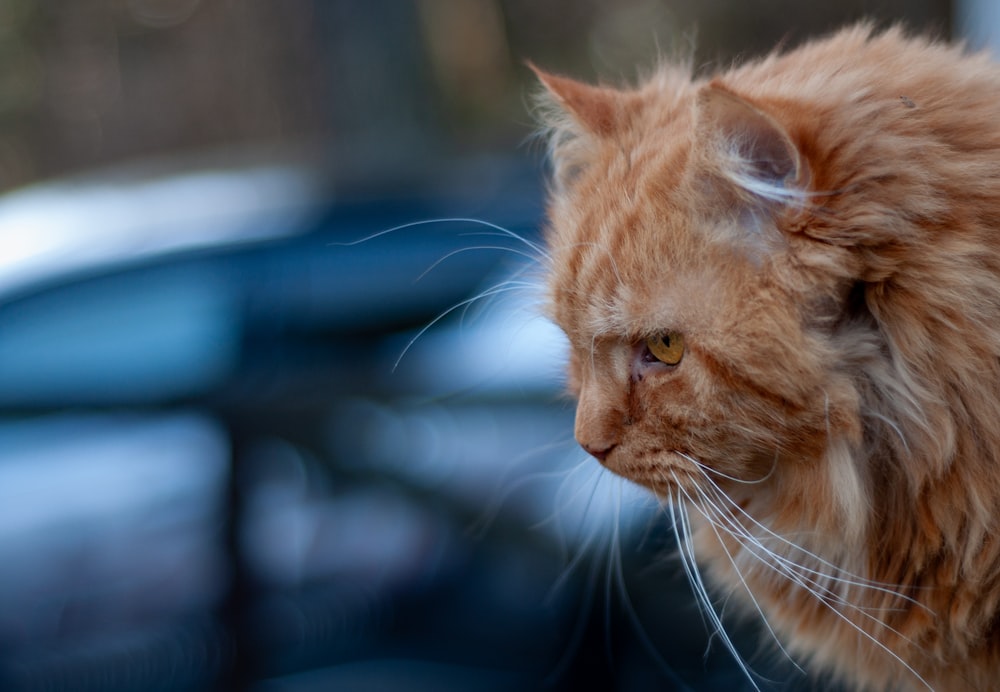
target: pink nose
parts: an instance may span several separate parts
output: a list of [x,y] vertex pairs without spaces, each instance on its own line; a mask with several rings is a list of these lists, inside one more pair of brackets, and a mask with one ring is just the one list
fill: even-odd
[[618,445],[612,444],[605,446],[598,443],[594,443],[580,442],[581,446],[592,456],[602,463],[604,463],[612,450]]

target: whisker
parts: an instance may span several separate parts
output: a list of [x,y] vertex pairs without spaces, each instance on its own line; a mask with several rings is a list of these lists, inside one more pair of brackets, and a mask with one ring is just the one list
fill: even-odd
[[864,415],[877,419],[887,425],[899,438],[907,454],[910,454],[910,450],[906,439],[899,425],[887,417],[871,409],[864,410]]
[[478,301],[507,292],[512,292],[523,289],[524,285],[519,285],[515,282],[512,286],[509,281],[504,281],[489,288],[471,297],[458,302],[440,313],[421,328],[406,344],[394,362],[391,371],[396,372],[402,360],[414,344],[418,340],[437,323],[457,310],[465,308]]
[[735,528],[721,527],[736,539],[741,541],[750,554],[768,567],[792,580],[826,603],[834,603],[864,615],[888,630],[895,632],[891,627],[874,617],[871,613],[893,612],[901,610],[874,606],[868,607],[859,606],[842,596],[826,583],[871,590],[882,591],[894,597],[905,598],[897,592],[888,589],[878,588],[833,574],[823,572],[795,561],[772,550],[752,534],[729,517],[721,517]]
[[829,567],[844,576],[822,575],[847,584],[870,589],[894,596],[924,609],[930,614],[934,614],[927,606],[914,599],[899,592],[903,585],[895,585],[865,578],[851,573],[775,532],[760,522],[734,501],[720,488],[704,470],[699,469],[703,477],[711,486],[732,508],[769,537],[788,547],[799,551],[823,566]]
[[[723,511],[699,487],[698,491],[702,496],[707,506],[711,506],[716,517],[710,517],[702,511],[706,519],[741,543],[748,553],[769,568],[800,585],[817,598],[827,602],[833,602],[863,614],[869,611],[883,612],[883,608],[864,608],[850,602],[827,586],[821,583],[820,579],[847,585],[856,585],[835,575],[827,574],[798,563],[769,549],[756,537]],[[883,622],[876,620],[881,625],[888,628]],[[759,554],[755,548],[761,550]]]
[[[916,646],[914,642],[889,625],[865,610],[851,603],[813,580],[816,589],[809,585],[810,580],[804,577],[798,570],[820,574],[816,571],[788,560],[770,550],[730,517],[726,520],[740,529],[735,532],[703,513],[707,521],[729,533],[746,548],[750,554],[814,596],[833,614],[898,662],[924,686],[933,689],[913,667],[892,650],[834,606],[835,603],[850,608],[873,623],[894,634],[904,641]],[[756,525],[784,543],[837,570],[837,567],[808,551],[775,534],[755,520],[715,485],[716,492]],[[918,605],[923,606],[895,591],[865,583],[857,583],[830,575],[822,575],[823,577],[849,585],[878,590],[909,600]],[[772,561],[767,560],[764,556],[751,549],[750,545],[759,547]],[[714,486],[714,482],[703,472],[704,477]],[[744,543],[742,538],[746,538],[751,544]],[[701,507],[695,502],[696,509]]]
[[713,628],[708,620],[704,611],[704,604],[696,585],[695,578],[691,571],[692,567],[688,563],[688,556],[684,544],[688,537],[682,536],[682,527],[677,515],[684,510],[679,490],[674,494],[668,493],[666,505],[671,519],[671,528],[674,535],[682,567],[699,605],[698,612],[702,619],[703,625],[709,632]]
[[[614,659],[612,636],[612,607],[611,588],[616,552],[620,557],[620,545],[618,541],[618,524],[620,517],[620,502],[616,501],[610,541],[606,552],[607,558],[605,568],[605,591],[604,614],[605,636],[605,657],[612,667]],[[616,500],[621,499],[619,494]]]
[[596,586],[599,574],[599,564],[595,562],[589,572],[585,588],[585,593],[583,607],[579,609],[579,615],[575,623],[572,634],[563,654],[546,676],[546,686],[554,686],[572,664],[574,655],[578,652],[582,641],[587,629],[587,621],[593,609],[596,592]]
[[772,465],[766,475],[759,479],[749,480],[738,478],[717,470],[700,462],[686,453],[679,451],[675,451],[674,453],[699,467],[702,471],[706,471],[715,475],[740,484],[753,485],[763,483],[771,478],[777,466],[778,460],[778,453],[776,452]]
[[503,227],[503,232],[489,231],[474,231],[458,233],[457,235],[464,237],[486,237],[513,238],[527,245],[532,249],[540,253],[541,256],[534,259],[539,260],[547,260],[552,259],[545,252],[544,246],[528,240],[523,236]]
[[[484,302],[484,310],[491,307],[491,301],[498,296],[507,293],[517,293],[522,290],[527,298],[534,299],[538,289],[538,285],[530,281],[519,280],[514,276],[496,284],[475,296],[475,299],[462,306],[460,322],[464,324],[470,310],[480,300]],[[541,315],[541,311],[531,308],[526,312],[532,319]],[[525,316],[512,313],[506,316],[505,325],[516,316],[520,318]]]
[[[671,681],[674,689],[692,692],[689,686],[661,655],[642,622],[629,594],[625,580],[624,570],[619,549],[615,568],[616,580],[619,585],[619,597],[626,615],[647,654],[651,656],[665,676]],[[618,539],[616,530],[614,539],[616,543]]]
[[514,239],[522,243],[538,254],[539,258],[551,263],[552,259],[544,247],[507,228],[485,220],[468,217],[448,217],[442,218],[428,219],[401,224],[369,235],[353,241],[330,243],[334,246],[349,247],[362,244],[383,236],[411,228],[437,224],[472,224],[485,227],[494,230],[500,235]]
[[[583,561],[593,545],[602,537],[601,525],[595,524],[582,543],[576,550],[576,554],[565,568],[550,590],[550,594],[554,594],[566,584],[572,574]],[[574,472],[581,468],[592,467],[596,469],[592,474],[592,484],[582,514],[586,516],[600,487],[600,482],[604,471],[603,467],[590,464],[585,461],[574,468]]]
[[[500,492],[496,492],[470,528],[474,536],[481,538],[502,510],[505,503],[518,491],[531,484],[561,478],[566,482],[579,468],[583,463],[571,469],[558,469],[528,473],[519,473],[516,480],[511,481],[508,476],[526,461],[568,445],[570,440],[566,439],[538,446],[513,458],[505,478],[500,481]],[[549,517],[539,522],[538,526],[543,526],[553,519]]]
[[670,512],[682,559],[681,561],[697,600],[701,603],[703,614],[712,622],[712,630],[718,636],[754,689],[760,691],[755,679],[755,675],[739,653],[725,629],[721,620],[712,603],[705,584],[697,567],[693,546],[691,526],[680,493],[681,484],[674,478],[677,490],[676,502],[669,502]]
[[[744,577],[733,556],[725,544],[719,532],[720,527],[739,541],[735,535],[728,531],[725,527],[721,527],[704,512],[700,512],[708,521],[729,561],[758,613],[765,627],[781,652],[799,672],[805,674],[804,670],[793,658],[783,645],[773,629],[757,599]],[[697,506],[701,503],[696,503],[684,489],[680,489],[688,500]],[[703,495],[703,502],[711,502],[708,498]]]
[[[537,523],[537,527],[543,526],[550,522],[560,525],[567,512],[568,508],[584,493],[589,484],[590,490],[580,514],[585,517],[590,511],[602,483],[609,473],[604,467],[591,463],[590,457],[583,459],[568,472],[556,493],[553,503],[554,508],[549,517]],[[570,481],[579,472],[589,472],[588,480],[577,485],[571,494],[567,494],[567,489],[571,487]],[[600,527],[598,523],[595,534]]]
[[456,249],[449,252],[434,262],[418,276],[414,279],[414,283],[419,282],[441,264],[451,258],[463,253],[475,251],[499,251],[508,252],[525,258],[533,262],[538,261],[538,259],[527,252],[519,249],[498,245],[474,245]]

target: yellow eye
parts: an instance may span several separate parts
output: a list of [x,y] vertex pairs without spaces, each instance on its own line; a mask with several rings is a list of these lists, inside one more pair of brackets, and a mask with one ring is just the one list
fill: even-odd
[[657,360],[667,365],[678,365],[682,359],[684,352],[684,339],[682,335],[676,332],[670,332],[668,333],[651,337],[646,340],[646,345],[651,355]]

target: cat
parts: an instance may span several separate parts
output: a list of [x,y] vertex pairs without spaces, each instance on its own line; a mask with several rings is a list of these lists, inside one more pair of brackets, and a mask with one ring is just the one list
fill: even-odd
[[695,76],[687,65],[664,64],[634,87],[593,86],[539,70],[552,172],[545,228],[549,314],[569,339],[568,382],[577,402],[575,439],[609,470],[652,490],[682,529],[681,555],[708,575],[717,596],[760,616],[781,649],[818,676],[835,678],[854,689],[994,690],[1000,677],[1000,70],[988,57],[892,28],[857,25],[712,76]]

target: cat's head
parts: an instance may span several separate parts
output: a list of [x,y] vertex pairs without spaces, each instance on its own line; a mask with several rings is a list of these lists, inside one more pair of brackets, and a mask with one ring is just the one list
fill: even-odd
[[569,337],[569,384],[578,400],[575,433],[580,444],[611,470],[665,495],[703,490],[706,480],[773,499],[774,511],[814,514],[810,521],[860,530],[865,521],[865,470],[857,467],[853,452],[864,441],[857,376],[880,348],[871,315],[859,307],[859,275],[874,268],[861,266],[856,252],[824,234],[822,212],[834,187],[846,183],[832,179],[815,159],[810,130],[814,115],[792,101],[761,102],[718,83],[693,81],[684,70],[662,69],[639,89],[628,91],[591,86],[538,71],[547,92],[554,177],[547,234],[550,257],[549,294],[551,316]]

